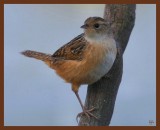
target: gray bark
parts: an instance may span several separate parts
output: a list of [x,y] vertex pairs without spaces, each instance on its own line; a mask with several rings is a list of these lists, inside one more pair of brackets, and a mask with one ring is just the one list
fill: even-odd
[[100,80],[93,84],[88,86],[87,95],[86,97],[85,106],[87,109],[91,109],[92,107],[96,107],[96,110],[92,112],[93,114],[99,118],[99,120],[92,118],[89,120],[84,116],[81,117],[79,122],[79,126],[109,126],[113,113],[117,94],[120,83],[122,78],[123,68],[123,54],[127,45],[131,32],[134,26],[135,20],[135,15],[136,5],[134,4],[107,4],[105,7],[104,15],[104,19],[111,23],[111,28],[113,29],[114,37],[117,43],[118,48],[120,48],[121,52],[121,53],[117,55],[115,62],[111,69],[108,73],[107,76],[101,78]]

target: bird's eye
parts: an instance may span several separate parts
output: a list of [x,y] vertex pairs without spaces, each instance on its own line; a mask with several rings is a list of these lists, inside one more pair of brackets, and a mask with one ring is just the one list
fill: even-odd
[[94,28],[98,29],[100,25],[98,24],[94,24]]

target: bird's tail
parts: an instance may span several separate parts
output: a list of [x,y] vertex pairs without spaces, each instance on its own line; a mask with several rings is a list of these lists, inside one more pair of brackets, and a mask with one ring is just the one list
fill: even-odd
[[39,52],[28,50],[24,51],[20,53],[23,54],[25,56],[33,58],[46,62],[48,62],[53,60],[50,54],[47,54]]

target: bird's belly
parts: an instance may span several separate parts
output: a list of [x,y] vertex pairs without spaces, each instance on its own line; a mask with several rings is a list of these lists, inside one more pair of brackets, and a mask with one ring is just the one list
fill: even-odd
[[108,52],[102,61],[99,62],[95,68],[90,70],[87,75],[88,78],[85,79],[89,80],[85,82],[88,82],[88,84],[91,84],[97,81],[107,73],[111,68],[115,60],[116,56],[116,54],[111,51],[112,52]]

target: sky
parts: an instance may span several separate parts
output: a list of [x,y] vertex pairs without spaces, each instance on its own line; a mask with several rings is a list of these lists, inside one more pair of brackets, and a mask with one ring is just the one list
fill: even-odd
[[[54,71],[49,68],[43,62],[22,56],[19,52],[29,49],[52,54],[60,47],[75,37],[83,32],[83,31],[80,27],[89,16],[98,16],[103,17],[104,7],[106,5],[100,4],[87,4],[73,5],[39,4],[5,4],[4,11],[4,120],[5,126],[77,126],[76,118],[77,114],[82,111],[78,101],[71,89],[71,85],[64,82],[61,78],[56,75]],[[137,5],[135,26],[134,27],[128,43],[127,47],[123,56],[124,61],[122,81],[119,88],[113,115],[110,126],[150,126],[149,121],[154,121],[152,125],[156,125],[156,5],[152,4],[142,4]],[[87,89],[87,85],[82,85],[79,91],[80,97],[84,103],[85,99]]]

